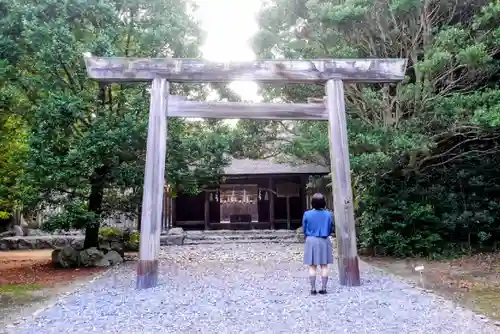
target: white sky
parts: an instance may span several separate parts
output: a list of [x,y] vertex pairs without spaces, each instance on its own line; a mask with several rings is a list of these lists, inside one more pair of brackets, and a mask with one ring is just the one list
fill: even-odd
[[[199,7],[196,17],[201,20],[202,29],[207,33],[205,44],[202,47],[203,58],[214,61],[250,61],[255,59],[255,55],[252,50],[249,41],[252,36],[257,32],[258,28],[256,17],[261,4],[261,0],[195,0]],[[229,85],[233,90],[241,96],[243,100],[257,102],[261,100],[257,94],[258,87],[257,84],[250,82],[234,82]]]

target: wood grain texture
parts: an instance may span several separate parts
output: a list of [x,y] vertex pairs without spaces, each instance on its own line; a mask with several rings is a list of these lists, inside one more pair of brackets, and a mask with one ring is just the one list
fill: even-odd
[[137,280],[136,284],[138,289],[144,289],[154,287],[157,285],[158,277],[158,260],[139,260],[137,267]]
[[176,227],[177,216],[176,211],[177,213],[177,205],[176,198],[171,198],[171,227]]
[[291,221],[290,202],[290,198],[288,195],[286,198],[286,208],[287,220],[286,218],[287,224],[287,229],[290,230],[291,228]]
[[269,199],[269,217],[270,229],[274,230],[275,228],[275,203],[274,180],[271,176],[271,178],[269,178],[269,189],[268,193]]
[[207,230],[209,229],[210,221],[210,202],[209,204],[210,193],[209,191],[205,191],[204,194],[205,198],[204,199],[204,220],[205,230]]
[[302,201],[302,210],[305,211],[306,211],[308,207],[307,202],[307,192],[309,175],[302,175],[301,178],[301,194],[300,194]]
[[269,119],[292,120],[328,120],[328,115],[324,103],[296,104],[262,103],[219,102],[211,102],[189,101],[184,100],[180,97],[176,96],[169,99],[169,108],[168,117],[199,118],[234,119]]
[[148,124],[147,147],[143,194],[141,220],[139,263],[137,269],[137,278],[136,285],[137,289],[144,289],[153,287],[157,285],[158,267],[157,266],[160,248],[160,241],[165,177],[164,177],[166,153],[167,125],[168,83],[165,79],[154,79],[152,85],[149,117]]
[[350,168],[348,145],[347,129],[343,82],[339,80],[329,80],[326,85],[326,101],[329,117],[329,136],[331,167],[333,188],[333,197],[337,244],[339,275],[339,280],[341,285],[350,286],[360,286],[360,280],[356,236]]
[[264,60],[245,62],[228,62],[224,63],[195,59],[149,58],[93,57],[85,54],[84,59],[89,77],[101,81],[119,82],[148,81],[158,77],[164,78],[171,82],[217,82],[250,81],[273,83],[323,83],[331,79],[338,79],[347,82],[395,82],[403,79],[406,69],[407,59],[330,59],[308,60]]

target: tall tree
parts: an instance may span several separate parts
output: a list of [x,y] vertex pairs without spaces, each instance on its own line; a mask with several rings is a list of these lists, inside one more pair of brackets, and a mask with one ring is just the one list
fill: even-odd
[[[354,165],[359,161],[363,165],[378,164],[381,158],[388,161],[394,152],[403,152],[429,144],[427,128],[420,126],[434,116],[435,101],[456,92],[469,91],[490,85],[498,70],[498,64],[495,60],[497,49],[493,15],[499,5],[486,1],[435,1],[419,0],[397,1],[371,1],[275,0],[267,1],[259,16],[260,30],[254,40],[255,49],[261,57],[300,59],[311,58],[379,57],[384,58],[403,57],[409,59],[406,82],[395,85],[346,85],[346,95],[352,147],[354,152],[367,154],[357,154]],[[310,97],[321,98],[324,94],[323,87],[310,85],[285,85],[277,87],[264,87],[263,92],[268,101],[278,99],[285,102],[304,102]],[[327,134],[326,125],[312,125],[305,122],[288,122],[288,129],[305,140],[291,145],[291,149],[306,155],[305,159],[315,158],[316,154],[303,146],[309,141],[328,143],[326,139],[317,137]],[[310,144],[322,150],[321,156],[328,152],[326,145]]]
[[[498,49],[500,6],[498,1],[399,0],[391,1],[346,0],[340,1],[312,0],[270,0],[265,2],[259,17],[260,30],[254,40],[255,51],[263,58],[309,59],[314,58],[408,58],[406,81],[398,84],[364,85],[349,84],[345,86],[351,158],[357,201],[361,202],[358,212],[363,245],[380,245],[401,255],[414,251],[420,253],[443,247],[442,239],[458,241],[470,232],[477,241],[479,231],[484,232],[482,242],[495,226],[498,209],[494,204],[481,204],[474,190],[480,184],[489,189],[497,188],[496,181],[486,182],[480,175],[479,169],[487,176],[495,165],[495,158],[500,153],[494,124],[498,124],[498,85],[500,62]],[[277,137],[289,133],[278,149],[295,159],[329,165],[326,123],[317,122],[281,122],[282,130],[278,132],[276,122],[259,123],[259,131],[267,133],[263,138]],[[309,97],[320,98],[325,94],[323,86],[283,85],[273,87],[263,86],[263,94],[268,101],[305,102]],[[253,138],[248,147],[262,147],[252,135],[253,127],[246,125],[238,127],[243,137]],[[477,211],[476,221],[484,225],[471,226],[467,221],[471,208],[470,202]],[[438,195],[432,196],[423,188],[437,185],[441,187]],[[443,196],[451,194],[462,200],[445,201]],[[450,186],[456,181],[466,193],[460,194],[461,189]],[[484,195],[484,203],[490,203],[491,193]],[[482,167],[470,171],[470,166],[478,165]],[[440,220],[443,225],[431,225]],[[483,210],[492,210],[486,216]],[[454,171],[448,176],[447,169]]]
[[23,172],[23,161],[27,148],[26,138],[27,134],[26,122],[24,120],[27,108],[27,102],[19,88],[14,83],[16,76],[15,68],[21,56],[20,50],[16,42],[21,30],[21,23],[16,18],[17,9],[7,6],[7,2],[0,2],[0,158],[0,219],[10,219],[13,211],[19,209],[22,190],[19,179]]
[[[85,247],[96,246],[100,218],[114,210],[132,211],[138,203],[142,187],[149,93],[147,84],[99,84],[87,78],[82,57],[84,51],[99,56],[169,57],[197,57],[201,36],[197,24],[190,15],[191,2],[181,0],[137,0],[133,1],[109,0],[94,2],[45,0],[35,3],[18,0],[9,3],[11,13],[22,26],[17,46],[23,55],[17,66],[18,86],[22,88],[31,105],[29,149],[25,181],[33,190],[29,199],[32,204],[41,202],[61,206],[65,209],[44,225],[47,229],[86,228]],[[201,181],[215,176],[224,163],[223,154],[226,143],[222,127],[219,136],[200,123],[193,123],[180,119],[169,119],[168,174],[169,182],[194,192]],[[206,92],[191,86],[172,85],[171,92],[202,96]]]

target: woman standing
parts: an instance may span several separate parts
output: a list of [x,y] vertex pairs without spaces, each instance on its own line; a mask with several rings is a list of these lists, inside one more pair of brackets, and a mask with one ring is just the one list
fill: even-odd
[[313,209],[305,212],[303,218],[303,227],[305,239],[304,258],[304,264],[309,265],[309,276],[311,287],[311,295],[317,294],[316,287],[317,266],[319,265],[321,269],[321,288],[319,291],[320,294],[327,294],[326,290],[328,279],[328,264],[333,264],[333,255],[332,244],[329,238],[329,234],[333,229],[333,221],[332,214],[326,208],[326,202],[324,197],[321,193],[317,193],[312,196],[311,205]]

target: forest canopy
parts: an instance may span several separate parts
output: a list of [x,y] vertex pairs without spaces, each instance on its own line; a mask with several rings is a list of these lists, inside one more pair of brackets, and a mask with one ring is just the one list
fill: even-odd
[[[500,1],[405,0],[401,1],[356,0],[340,1],[306,0],[268,0],[258,16],[260,29],[253,41],[254,49],[261,58],[309,59],[314,58],[408,58],[408,66],[404,82],[398,84],[346,85],[346,103],[348,111],[348,128],[359,243],[364,249],[373,253],[404,256],[438,254],[475,249],[496,249],[500,234],[499,213],[500,180],[499,176],[500,58]],[[311,162],[329,166],[328,133],[325,122],[240,121],[237,129],[239,137],[249,139],[250,146],[240,148],[237,154],[255,157],[273,156],[283,160]],[[309,85],[262,86],[262,93],[267,101],[304,102],[310,97],[323,98],[325,87]],[[270,147],[263,144],[274,140],[281,144]]]
[[[141,200],[145,157],[147,120],[149,97],[147,84],[101,84],[87,78],[82,56],[86,51],[99,56],[157,57],[198,57],[202,36],[199,26],[188,10],[189,1],[171,0],[136,1],[110,0],[95,2],[42,0],[37,2],[16,0],[0,4],[2,15],[0,44],[2,77],[0,84],[1,122],[0,150],[5,161],[0,167],[0,210],[4,216],[20,206],[25,210],[54,206],[64,209],[45,223],[43,228],[52,229],[86,228],[85,248],[97,244],[99,221],[113,211],[136,212]],[[167,178],[174,196],[180,190],[189,193],[197,193],[203,185],[213,180],[227,163],[226,153],[229,149],[229,128],[221,122],[205,121],[188,122],[182,119],[171,119],[169,123],[168,160]],[[189,95],[203,99],[209,91],[204,86],[172,85],[171,93]]]

